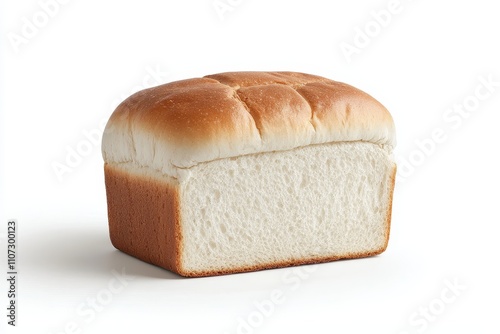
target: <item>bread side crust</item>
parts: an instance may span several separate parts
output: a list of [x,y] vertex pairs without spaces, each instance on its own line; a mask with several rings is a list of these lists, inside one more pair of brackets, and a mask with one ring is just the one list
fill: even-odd
[[127,172],[116,165],[104,164],[106,191],[107,195],[109,228],[111,241],[114,247],[123,252],[176,273],[180,265],[180,259],[182,239],[179,226],[180,220],[178,185],[174,179],[166,178],[161,180],[146,176],[140,176]]

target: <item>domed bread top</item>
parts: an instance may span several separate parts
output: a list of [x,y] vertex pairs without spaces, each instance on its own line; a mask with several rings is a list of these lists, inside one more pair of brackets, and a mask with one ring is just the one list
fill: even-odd
[[199,163],[225,158],[264,152],[286,150],[309,145],[336,142],[364,141],[393,147],[395,143],[395,131],[392,117],[385,107],[369,95],[349,85],[313,75],[291,72],[230,72],[174,82],[143,90],[134,94],[121,103],[111,116],[103,134],[102,151],[105,162],[111,163],[134,162],[140,166],[146,166],[170,175],[173,169],[191,167]]

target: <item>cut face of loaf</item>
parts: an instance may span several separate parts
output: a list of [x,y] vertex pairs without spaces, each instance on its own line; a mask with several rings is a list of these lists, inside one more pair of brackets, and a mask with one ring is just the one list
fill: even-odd
[[[180,110],[205,94],[218,96],[209,90],[193,96],[186,82],[169,84],[182,88],[177,95],[162,87],[134,95],[120,106],[110,120],[103,141],[110,235],[113,245],[124,252],[182,275],[194,277],[223,274],[376,255],[384,251],[388,245],[392,198],[396,166],[392,157],[394,134],[392,119],[386,110],[372,98],[352,87],[315,76],[291,73],[252,73],[218,74],[213,85],[232,88],[228,98],[247,108],[244,114],[219,121],[241,123],[242,129],[229,135],[233,140],[226,141],[228,126],[212,127],[213,113],[217,112],[204,105],[187,116]],[[262,95],[253,96],[241,87],[262,88],[276,84],[272,79],[300,94],[309,108],[307,117],[302,125],[289,109],[297,106],[291,97],[273,89]],[[206,121],[205,135],[190,136],[189,127],[198,127],[202,119]],[[246,123],[249,113],[258,132],[256,141]],[[172,121],[185,132],[179,135],[179,129],[170,129]],[[223,115],[225,104],[215,100]],[[190,82],[197,87],[200,82]]]
[[372,143],[355,142],[317,145],[286,151],[243,156],[203,163],[189,169],[189,174],[182,182],[147,168],[141,168],[133,164],[107,164],[106,169],[106,183],[110,192],[110,224],[112,241],[115,247],[148,262],[161,266],[185,276],[203,276],[237,272],[374,255],[384,251],[388,241],[395,168],[387,148]]

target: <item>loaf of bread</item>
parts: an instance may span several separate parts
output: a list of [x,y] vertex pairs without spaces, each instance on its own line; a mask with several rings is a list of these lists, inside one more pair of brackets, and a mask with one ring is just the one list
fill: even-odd
[[317,76],[292,72],[231,72],[169,83],[135,93],[120,104],[109,119],[102,141],[110,236],[113,245],[121,251],[184,276],[194,277],[225,274],[375,255],[384,251],[388,243],[396,166],[392,154],[395,143],[395,130],[391,115],[381,104],[369,95],[349,85]]

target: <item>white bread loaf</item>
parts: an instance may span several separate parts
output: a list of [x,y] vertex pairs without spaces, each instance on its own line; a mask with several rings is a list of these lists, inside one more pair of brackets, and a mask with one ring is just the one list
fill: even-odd
[[291,72],[233,72],[174,82],[138,92],[120,104],[110,118],[103,136],[102,149],[104,160],[110,234],[113,245],[119,250],[184,276],[206,276],[375,255],[384,251],[388,244],[393,189],[396,167],[392,155],[395,142],[394,122],[388,111],[369,95],[349,85],[317,76]]

